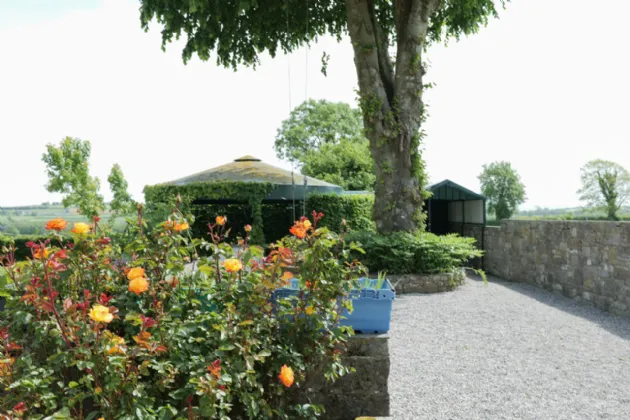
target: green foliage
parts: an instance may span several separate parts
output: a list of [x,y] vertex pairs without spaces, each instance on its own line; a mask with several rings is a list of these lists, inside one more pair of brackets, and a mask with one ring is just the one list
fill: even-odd
[[113,221],[116,216],[120,215],[131,214],[135,209],[136,203],[132,198],[128,191],[128,183],[125,178],[121,168],[118,164],[114,164],[108,177],[108,180],[113,197],[113,198],[109,205],[111,211],[113,215],[111,220]]
[[305,175],[311,176],[340,186],[346,190],[363,191],[370,191],[374,189],[375,176],[373,159],[370,153],[368,140],[364,139],[360,141],[342,139],[337,143],[327,143],[315,150],[308,151],[304,156],[301,172]]
[[[255,65],[259,62],[259,55],[266,52],[275,57],[279,49],[286,53],[297,49],[325,34],[329,34],[339,39],[347,33],[347,12],[345,2],[334,0],[310,0],[308,10],[302,0],[277,0],[262,2],[258,0],[243,0],[231,2],[201,2],[194,0],[143,0],[140,9],[142,25],[146,29],[154,18],[163,26],[162,37],[162,47],[184,34],[186,42],[182,55],[186,63],[195,53],[203,60],[208,60],[215,52],[217,64],[235,68],[240,64]],[[497,15],[497,5],[503,6],[507,1],[501,0],[453,0],[440,2],[429,18],[428,41],[433,42],[475,33],[487,23],[489,17]],[[397,6],[409,8],[419,0],[396,2],[385,0],[374,0],[373,13],[386,40],[396,40],[397,36],[395,17]]]
[[99,214],[105,207],[103,197],[98,194],[100,183],[98,178],[90,176],[88,163],[91,151],[90,141],[84,141],[77,138],[65,137],[58,146],[47,144],[47,152],[41,157],[45,164],[49,181],[46,187],[49,192],[57,192],[64,195],[62,203],[65,207],[76,206],[82,214],[91,219]]
[[[16,407],[24,407],[23,418],[49,418],[130,419],[239,418],[272,419],[315,418],[322,412],[321,407],[308,404],[294,391],[308,376],[320,372],[331,382],[352,371],[340,361],[345,342],[352,332],[339,325],[341,304],[351,310],[351,301],[346,297],[364,271],[360,265],[340,263],[349,262],[350,250],[341,237],[325,228],[314,230],[302,223],[304,238],[288,237],[281,240],[267,257],[245,237],[238,252],[224,242],[226,226],[213,227],[209,240],[191,238],[184,215],[174,210],[167,221],[149,232],[139,211],[137,223],[127,226],[133,237],[124,248],[101,234],[85,233],[62,240],[54,233],[55,242],[37,250],[38,258],[5,264],[0,293],[8,299],[0,321],[0,411],[14,418]],[[272,301],[273,292],[285,284],[287,266],[298,280],[300,292],[297,297]],[[278,377],[284,364],[294,372],[295,381]],[[200,248],[210,250],[211,258],[198,258]],[[184,266],[193,261],[198,269],[193,272]]]
[[319,223],[320,226],[325,226],[334,231],[341,231],[346,225],[349,229],[356,230],[374,230],[374,224],[371,217],[374,200],[373,196],[369,195],[347,195],[325,194],[313,194],[307,198],[306,205],[306,213],[310,215],[313,211],[323,213],[324,216]]
[[488,205],[489,212],[496,214],[497,219],[507,219],[511,217],[517,209],[518,205],[524,202],[526,198],[525,191],[525,187],[516,171],[509,162],[500,161],[502,162],[494,162],[487,165],[483,165],[483,171],[478,177],[480,181],[482,194],[486,196]]
[[251,237],[253,243],[260,244],[265,243],[262,213],[262,200],[270,194],[275,187],[269,183],[233,182],[215,182],[209,183],[197,182],[179,186],[165,184],[145,187],[144,191],[146,204],[150,206],[155,203],[165,203],[172,202],[179,196],[184,207],[190,206],[197,200],[218,200],[222,199],[240,202],[249,205],[252,219],[252,229]]
[[345,237],[349,242],[354,241],[359,243],[365,254],[356,252],[355,256],[372,272],[386,271],[391,274],[422,273],[430,273],[449,272],[456,268],[465,266],[468,261],[482,256],[483,252],[474,247],[475,239],[467,237],[460,237],[455,234],[440,236],[427,232],[415,234],[404,232],[397,232],[387,235],[364,231],[362,232],[352,232]]
[[317,150],[325,144],[337,144],[342,140],[361,142],[364,141],[362,120],[360,110],[351,108],[348,104],[340,102],[336,103],[323,100],[317,100],[309,99],[293,109],[288,119],[284,120],[278,130],[274,145],[278,158],[304,164],[305,155],[309,152]]
[[630,173],[623,167],[615,162],[600,160],[594,160],[589,162],[581,168],[581,177],[582,187],[578,192],[580,195],[580,200],[586,201],[589,208],[605,211],[608,219],[614,220],[618,220],[618,213],[621,208],[630,198]]

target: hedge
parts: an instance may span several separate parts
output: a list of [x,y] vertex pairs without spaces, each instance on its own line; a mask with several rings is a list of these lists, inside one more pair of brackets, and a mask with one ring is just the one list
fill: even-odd
[[341,230],[343,220],[345,220],[349,228],[353,230],[374,231],[375,227],[372,217],[372,211],[374,200],[372,195],[347,195],[325,194],[315,194],[308,197],[306,203],[307,214],[310,215],[312,211],[323,212],[324,216],[318,225],[327,227],[331,230],[337,232]]
[[390,274],[427,273],[449,272],[456,268],[465,266],[474,258],[480,257],[484,254],[474,246],[475,242],[474,238],[462,237],[455,234],[440,236],[427,232],[415,234],[404,232],[397,232],[387,235],[364,231],[362,232],[352,232],[347,236],[347,240],[358,242],[366,254],[357,253],[353,256],[366,265],[371,272],[385,271]]
[[[51,238],[49,236],[35,235],[19,235],[10,237],[4,236],[0,236],[0,255],[6,254],[4,253],[3,248],[7,247],[13,242],[16,248],[15,255],[16,260],[24,260],[28,257],[32,257],[31,250],[26,245],[27,242],[32,242],[39,243]],[[52,245],[58,246],[59,244],[54,238],[51,242]]]

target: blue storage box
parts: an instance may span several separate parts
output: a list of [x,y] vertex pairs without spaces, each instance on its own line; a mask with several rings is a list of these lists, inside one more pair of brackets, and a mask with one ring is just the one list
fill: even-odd
[[[358,280],[362,287],[351,291],[349,296],[352,300],[353,308],[353,312],[349,313],[345,309],[341,315],[346,318],[341,320],[341,325],[351,326],[355,332],[367,334],[376,333],[385,333],[389,331],[391,318],[392,303],[395,298],[395,291],[388,279],[384,280],[377,290],[379,279],[372,279],[362,278]],[[273,300],[299,295],[299,283],[297,279],[292,279],[290,286],[275,290],[273,294]]]

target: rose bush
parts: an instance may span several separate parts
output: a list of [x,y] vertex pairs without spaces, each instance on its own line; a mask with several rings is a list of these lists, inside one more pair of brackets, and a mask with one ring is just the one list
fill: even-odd
[[[28,244],[33,258],[16,263],[12,246],[5,249],[1,259],[8,281],[0,291],[7,299],[5,311],[0,313],[0,412],[7,418],[51,419],[74,418],[80,419],[311,418],[320,415],[323,409],[300,399],[299,384],[318,368],[330,381],[350,372],[340,361],[344,343],[353,332],[339,325],[341,311],[352,304],[345,298],[365,268],[349,259],[350,246],[341,235],[316,226],[321,214],[296,222],[291,234],[274,245],[266,257],[261,247],[249,246],[249,236],[239,239],[236,249],[224,242],[230,232],[225,218],[219,217],[209,226],[208,239],[190,238],[189,222],[193,221],[176,210],[160,225],[148,230],[140,206],[137,222],[127,227],[133,238],[122,250],[99,225],[97,218],[91,225],[75,224],[71,242],[60,235],[67,226],[63,220],[50,221],[51,240]],[[274,291],[296,278],[301,290],[293,299],[273,299]],[[201,250],[209,251],[211,257],[199,257]]]

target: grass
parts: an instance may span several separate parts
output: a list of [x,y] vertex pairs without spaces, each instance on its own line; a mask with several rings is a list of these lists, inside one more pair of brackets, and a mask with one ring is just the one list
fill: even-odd
[[[75,208],[66,209],[60,205],[49,205],[47,206],[31,206],[7,208],[0,208],[0,234],[5,235],[12,236],[20,234],[37,234],[44,233],[46,222],[54,218],[63,218],[71,224],[79,222],[88,222],[87,218],[79,214]],[[124,230],[125,222],[123,218],[118,218],[115,223],[114,229],[118,231]],[[104,212],[101,216],[101,223],[107,223],[112,215],[108,212]]]

